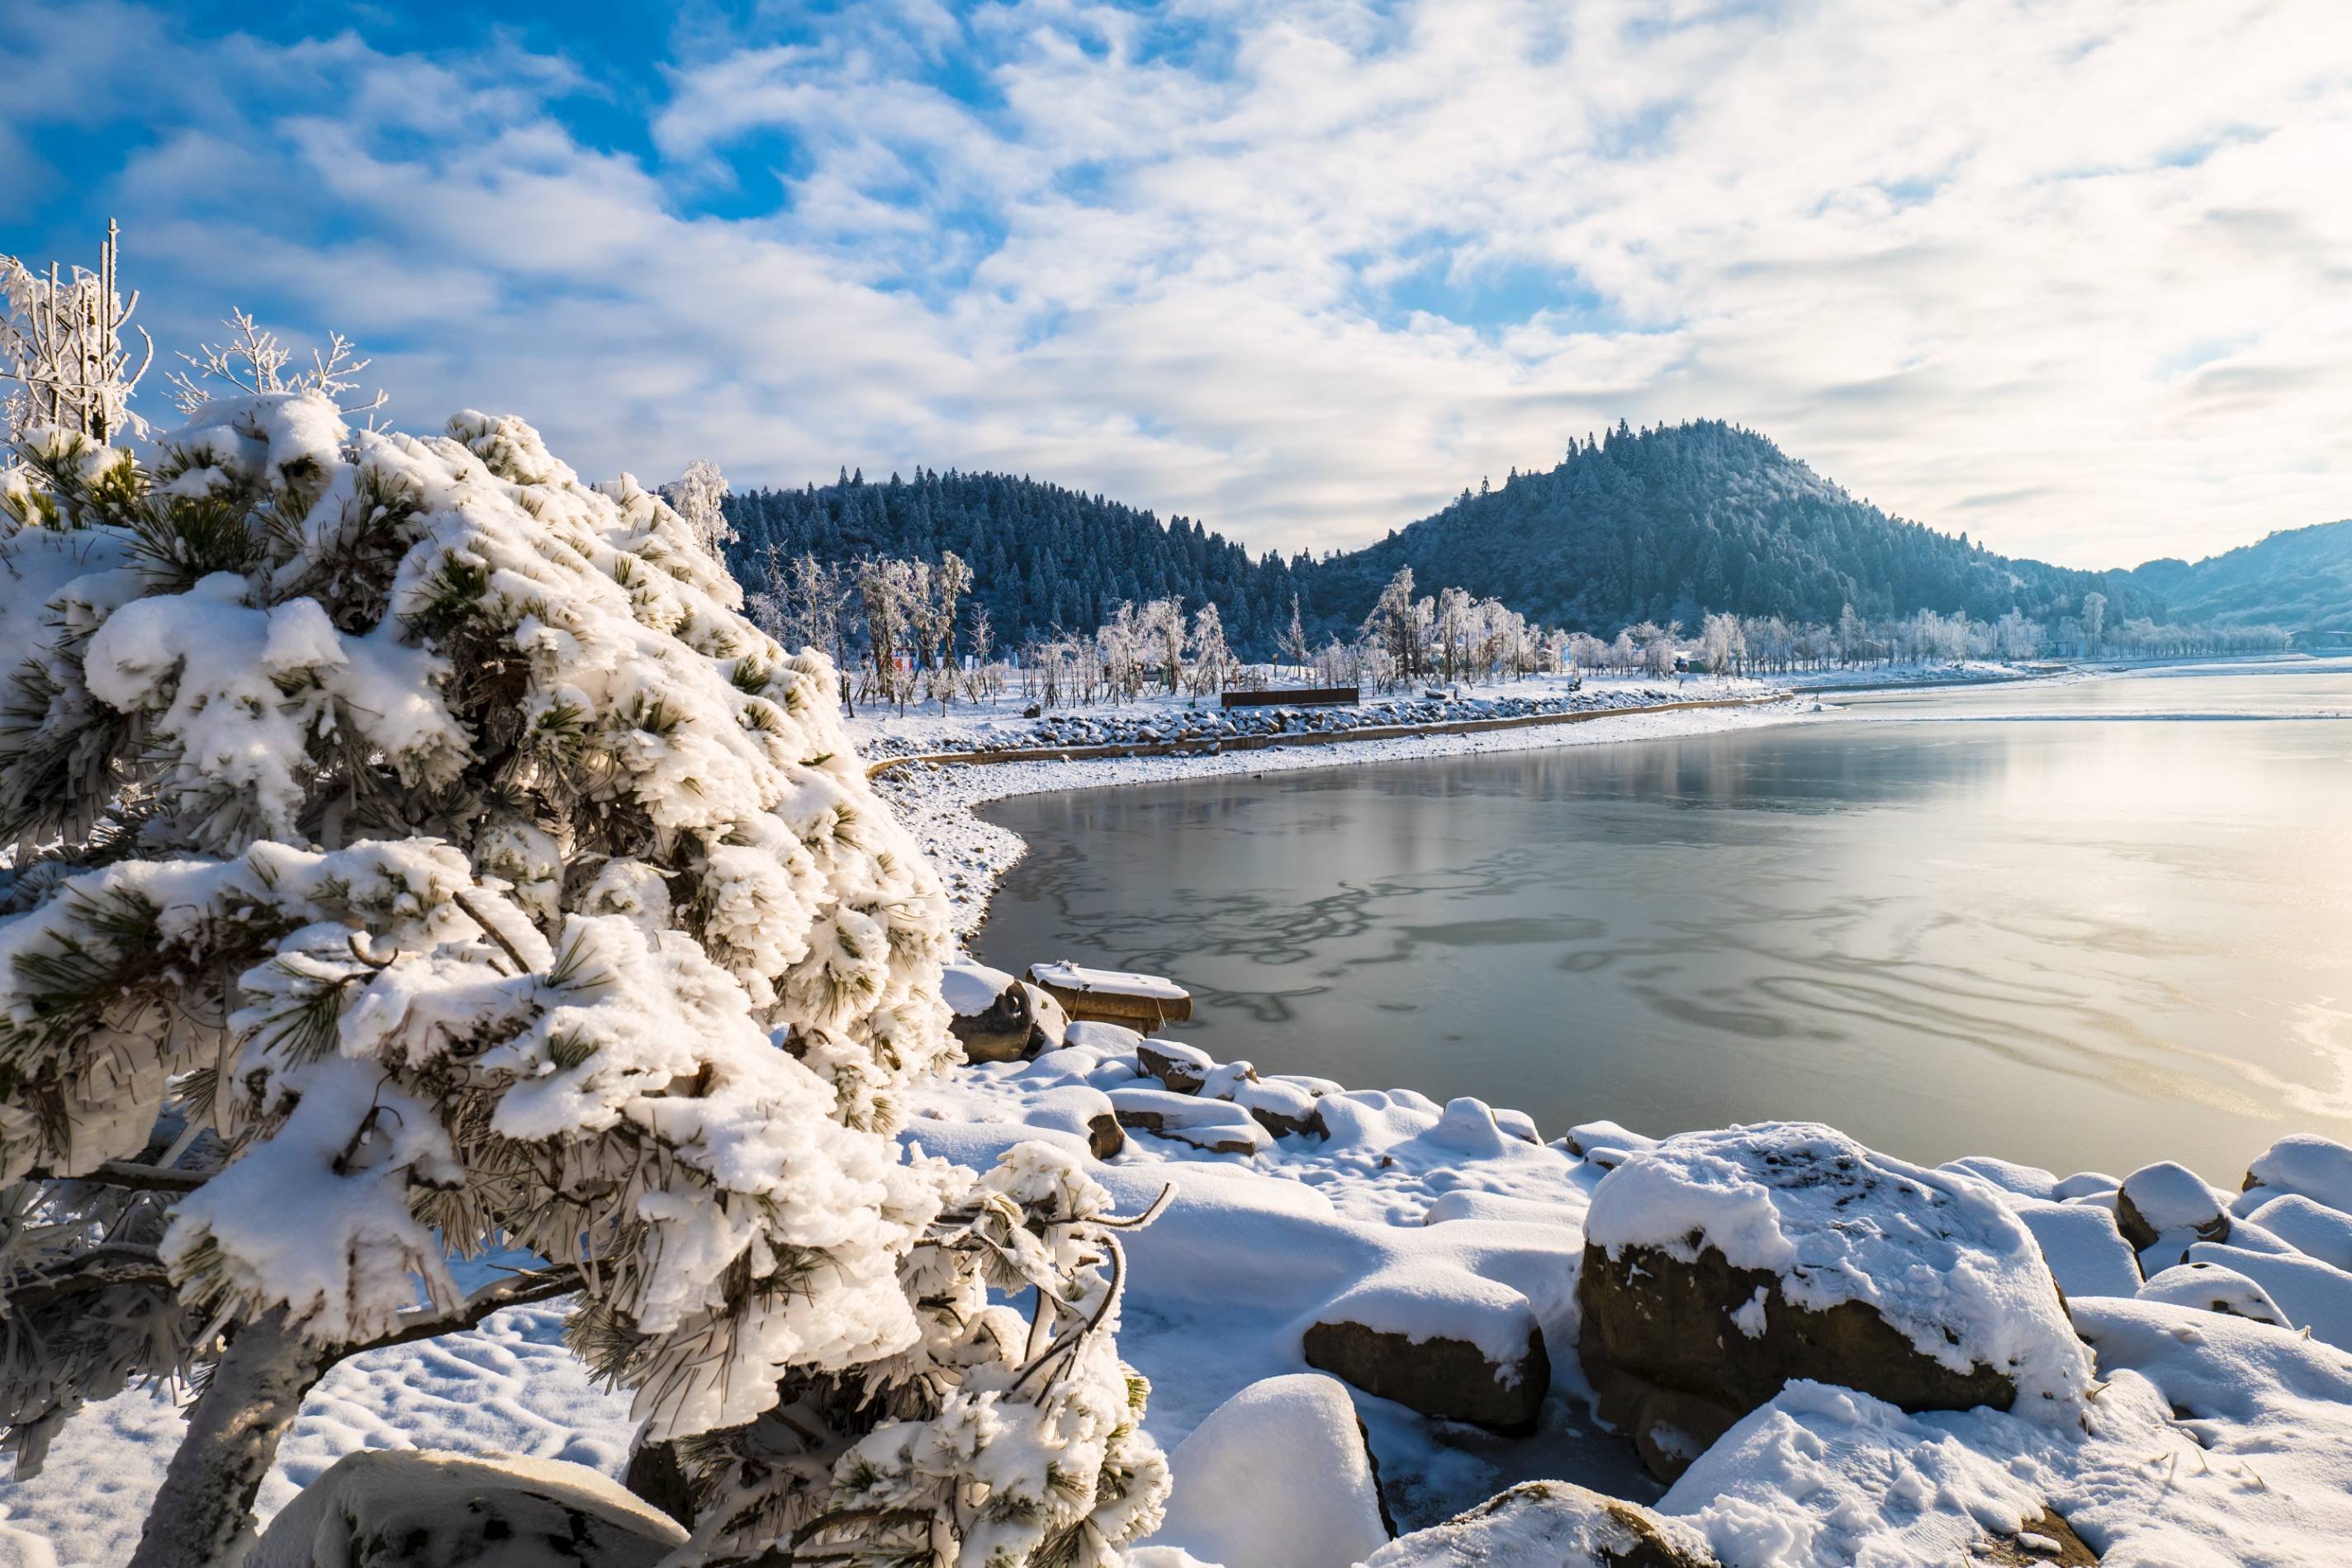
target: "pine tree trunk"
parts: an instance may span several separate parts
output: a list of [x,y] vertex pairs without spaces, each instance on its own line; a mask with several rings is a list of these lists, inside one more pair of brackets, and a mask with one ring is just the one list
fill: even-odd
[[254,1500],[305,1396],[329,1365],[329,1354],[288,1331],[282,1310],[240,1327],[191,1413],[188,1431],[152,1505],[130,1568],[215,1568],[241,1561],[252,1543]]

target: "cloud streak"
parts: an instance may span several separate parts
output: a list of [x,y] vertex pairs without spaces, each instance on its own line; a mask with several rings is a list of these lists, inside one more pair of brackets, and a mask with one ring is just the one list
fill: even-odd
[[131,7],[8,14],[41,89],[15,107],[0,246],[47,253],[119,210],[162,332],[183,341],[232,301],[291,329],[336,326],[366,342],[410,422],[488,403],[532,416],[585,468],[669,472],[695,455],[777,483],[926,464],[1021,470],[1208,521],[1259,545],[1322,549],[1364,542],[1486,476],[1554,462],[1568,436],[1610,423],[1717,415],[1752,425],[1883,506],[2011,549],[2091,566],[2227,549],[2270,529],[2351,513],[2352,221],[2338,196],[2352,154],[2352,74],[2331,5],[1860,0],[1738,6],[1462,0],[1393,6],[1206,0],[1134,12],[1067,0],[1022,0],[957,13],[921,0],[757,22],[703,18],[674,41],[492,36],[434,52],[404,51],[359,30],[282,38],[213,33]]

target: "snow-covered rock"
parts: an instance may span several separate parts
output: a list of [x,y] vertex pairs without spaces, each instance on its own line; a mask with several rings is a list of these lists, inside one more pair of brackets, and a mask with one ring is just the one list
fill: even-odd
[[2189,1262],[2166,1269],[2146,1281],[2137,1294],[2139,1300],[2163,1302],[2242,1317],[2282,1327],[2294,1327],[2260,1284],[2235,1270],[2212,1262]]
[[1947,1163],[1940,1169],[1974,1176],[2016,1197],[2055,1201],[2059,1181],[2053,1172],[1991,1156],[1965,1156]]
[[1631,1155],[1654,1146],[1656,1140],[1630,1131],[1612,1121],[1604,1120],[1578,1124],[1554,1143],[1567,1154],[1605,1168],[1612,1168]]
[[2250,1165],[2240,1203],[2259,1193],[2261,1202],[2283,1193],[2299,1194],[2332,1209],[2352,1215],[2352,1147],[2317,1135],[2299,1134],[2282,1138]]
[[2257,1283],[2295,1327],[2307,1329],[2314,1339],[2352,1352],[2352,1273],[2306,1257],[2258,1252],[2233,1245],[2199,1243],[2189,1249],[2186,1262],[2215,1264],[2230,1269]]
[[277,1515],[247,1562],[247,1568],[648,1568],[687,1540],[677,1523],[596,1470],[562,1461],[513,1458],[492,1460],[452,1453],[394,1449],[353,1453],[338,1461]]
[[1044,1092],[1030,1103],[1030,1119],[1034,1124],[1086,1136],[1095,1159],[1111,1159],[1125,1146],[1125,1134],[1109,1097],[1101,1091],[1076,1082]]
[[1032,965],[1027,979],[1053,996],[1071,1019],[1111,1021],[1148,1031],[1171,1022],[1182,1022],[1192,1016],[1191,994],[1173,981],[1161,977],[1090,968],[1065,960]]
[[1213,1153],[1254,1155],[1272,1145],[1273,1139],[1246,1110],[1229,1102],[1207,1099],[1160,1090],[1122,1088],[1110,1091],[1108,1096],[1121,1126],[1187,1143]]
[[1717,1561],[1703,1534],[1690,1526],[1630,1502],[1558,1479],[1525,1482],[1453,1519],[1396,1540],[1370,1559],[1365,1568],[1497,1568],[1522,1564],[1549,1568],[1713,1568]]
[[1200,1048],[1172,1040],[1144,1040],[1139,1039],[1134,1048],[1137,1063],[1144,1074],[1159,1079],[1169,1091],[1180,1093],[1198,1093],[1217,1064],[1207,1052]]
[[1169,1457],[1174,1483],[1163,1523],[1149,1545],[1178,1547],[1223,1568],[1347,1568],[1383,1548],[1392,1533],[1380,1490],[1378,1469],[1349,1397],[1338,1381],[1315,1374],[1293,1374],[1253,1383],[1213,1410]]
[[[1788,1380],[1815,1378],[1864,1390],[1908,1410],[1966,1409],[1981,1404],[2057,1418],[2073,1413],[2090,1382],[2091,1360],[2073,1333],[2039,1243],[1994,1188],[1971,1175],[1925,1170],[1885,1156],[1817,1124],[1769,1124],[1674,1137],[1628,1159],[1598,1184],[1586,1218],[1580,1353],[1609,1417],[1649,1432],[1643,1458],[1669,1472],[1680,1448],[1703,1448],[1733,1416],[1771,1399]],[[1654,1390],[1687,1397],[1669,1411]]]
[[2144,1255],[2143,1265],[2168,1266],[2197,1241],[2224,1241],[2230,1237],[2229,1196],[2218,1193],[2188,1168],[2175,1162],[2159,1162],[2138,1169],[2124,1179],[2117,1197],[2116,1212],[2119,1230]]
[[1433,1417],[1464,1421],[1514,1434],[1535,1429],[1552,1375],[1541,1325],[1530,1301],[1511,1287],[1470,1272],[1400,1268],[1369,1279],[1329,1301],[1303,1335],[1303,1353],[1308,1364],[1332,1373],[1357,1387]]

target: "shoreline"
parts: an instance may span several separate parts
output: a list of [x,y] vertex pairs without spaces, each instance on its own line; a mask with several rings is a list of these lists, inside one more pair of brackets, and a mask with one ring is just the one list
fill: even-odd
[[912,756],[886,761],[871,769],[875,784],[940,870],[959,939],[967,945],[986,923],[989,904],[1002,877],[1029,852],[1025,840],[980,817],[978,809],[994,800],[1033,794],[1420,759],[1693,737],[1790,723],[1813,716],[1809,693],[1777,692],[1753,696],[1484,721],[1375,734],[1276,737],[1294,744],[1255,747],[1118,748],[1115,754],[1068,758],[1050,750],[1033,757],[987,761]]

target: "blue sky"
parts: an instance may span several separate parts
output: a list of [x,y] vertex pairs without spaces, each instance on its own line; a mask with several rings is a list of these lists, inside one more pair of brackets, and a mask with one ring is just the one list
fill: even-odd
[[440,5],[0,4],[0,252],[76,260],[119,215],[142,321],[166,349],[192,346],[233,305],[300,342],[339,329],[373,353],[396,423],[428,430],[464,406],[523,413],[583,473],[660,476],[709,455],[742,485],[932,465],[1024,471],[1203,520],[1261,546],[1322,549],[1362,543],[1487,476],[1553,463],[1571,434],[1706,415],[1748,423],[1878,504],[2007,549],[2093,566],[2213,552],[2281,528],[2352,515],[2352,34],[2334,0],[1448,0],[1444,4],[867,0],[854,5],[518,5],[455,19]]

